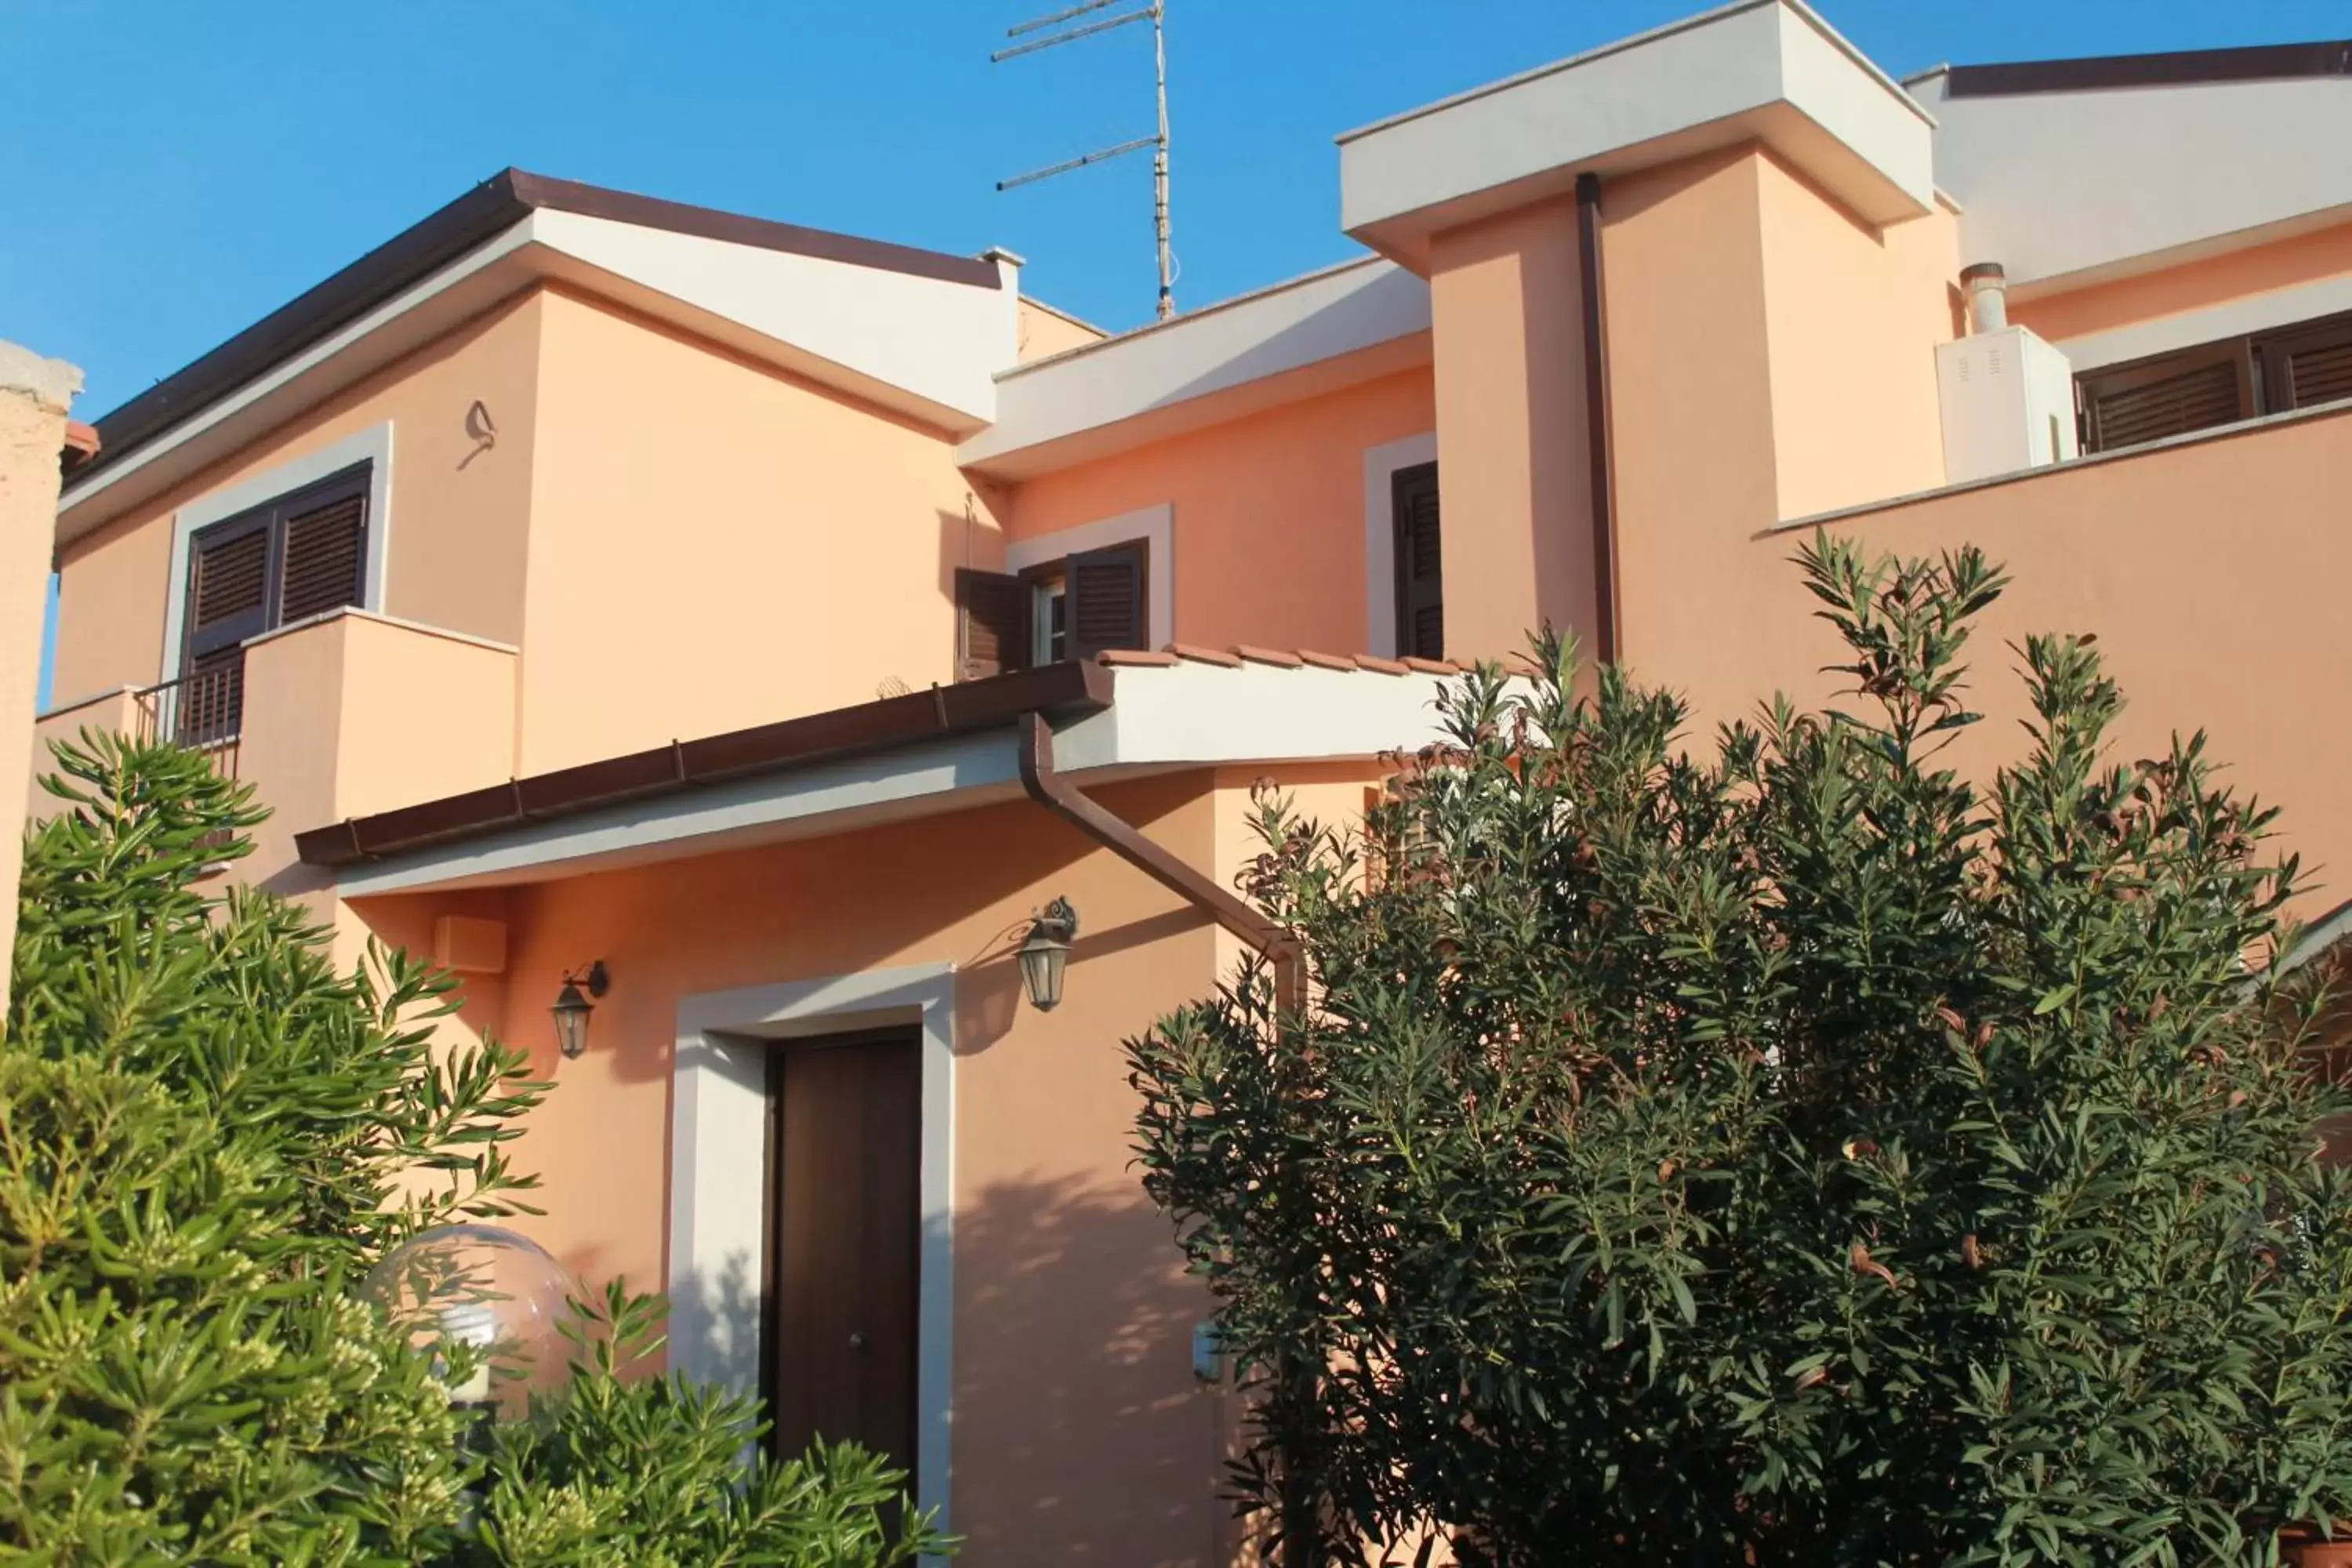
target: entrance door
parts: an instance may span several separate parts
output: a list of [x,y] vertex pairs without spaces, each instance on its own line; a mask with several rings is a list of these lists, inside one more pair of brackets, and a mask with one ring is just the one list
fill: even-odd
[[770,1051],[772,1128],[770,1273],[762,1342],[776,1453],[796,1457],[814,1439],[855,1440],[912,1472],[916,1413],[920,1072],[918,1035],[906,1030],[778,1046]]

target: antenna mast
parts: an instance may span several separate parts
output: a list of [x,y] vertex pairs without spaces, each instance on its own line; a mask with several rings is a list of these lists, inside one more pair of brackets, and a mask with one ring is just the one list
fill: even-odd
[[1008,27],[1007,37],[1013,39],[1066,24],[1063,31],[1013,44],[991,55],[992,64],[1149,19],[1153,34],[1157,134],[1135,139],[997,182],[1000,193],[1149,147],[1153,150],[1154,224],[1158,273],[1157,317],[1166,321],[1175,313],[1172,289],[1174,275],[1170,210],[1170,139],[1164,22],[1165,0],[1150,0],[1140,7],[1097,20],[1076,22],[1080,18],[1133,0],[1087,0],[1081,4]]

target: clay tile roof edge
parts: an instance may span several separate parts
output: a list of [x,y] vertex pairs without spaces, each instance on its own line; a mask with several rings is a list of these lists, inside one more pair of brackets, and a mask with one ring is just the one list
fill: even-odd
[[1181,662],[1175,653],[1148,650],[1106,649],[1093,656],[1098,663],[1108,666],[1123,667],[1171,667]]
[[1411,673],[1408,666],[1401,661],[1367,655],[1357,655],[1353,662],[1358,668],[1388,675],[1402,675]]
[[1302,667],[1305,661],[1302,656],[1296,652],[1242,644],[1235,644],[1229,650],[1235,656],[1245,662],[1271,665],[1282,668],[1294,668]]
[[1239,668],[1243,661],[1235,655],[1217,649],[1175,642],[1164,645],[1163,651],[1183,659],[1227,668]]

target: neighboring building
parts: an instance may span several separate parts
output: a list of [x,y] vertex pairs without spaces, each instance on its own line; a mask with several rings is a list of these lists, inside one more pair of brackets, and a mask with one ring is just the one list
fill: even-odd
[[[1209,1311],[1128,1166],[1132,1103],[1118,1042],[1229,974],[1242,944],[1180,890],[1186,864],[1224,887],[1249,857],[1248,788],[1271,776],[1328,817],[1360,809],[1388,751],[1426,740],[1439,660],[1507,653],[1544,618],[1691,699],[1707,726],[1780,687],[1818,700],[1832,647],[1785,560],[1817,522],[1911,553],[1979,542],[2018,576],[1976,649],[1982,725],[1958,754],[1979,765],[2013,747],[2021,704],[2001,639],[2038,628],[2095,631],[2131,698],[2126,748],[2200,723],[2324,879],[2352,866],[2352,736],[2328,718],[2348,670],[2336,626],[2352,550],[2352,46],[1946,68],[1899,85],[1793,0],[1750,0],[1343,136],[1342,218],[1363,259],[1108,339],[1020,294],[1018,258],[945,256],[505,173],[112,414],[60,503],[57,734],[90,722],[158,729],[214,748],[278,810],[240,876],[311,901],[351,955],[370,934],[436,955],[465,976],[460,1027],[519,1041],[561,1085],[520,1151],[547,1181],[535,1233],[585,1275],[667,1283],[679,1301],[672,1364],[772,1388],[787,1433],[851,1429],[902,1454],[982,1567],[1066,1561],[1209,1563],[1233,1549],[1215,1481],[1234,1411],[1193,1373],[1192,1328]],[[1082,918],[1058,1010],[1028,1007],[1012,954],[1039,908],[1066,895]],[[1043,716],[1060,771],[1150,837],[1148,851],[1024,793],[1024,715]],[[597,961],[608,973],[581,1058],[559,1061],[548,1005]]]
[[[72,400],[81,386],[81,372],[65,362],[45,358],[17,344],[0,339],[0,778],[25,776],[34,747],[34,710],[42,651],[47,570],[62,472],[95,453],[97,438],[93,428],[67,418]],[[20,879],[26,803],[20,801],[0,818],[0,887],[14,888]],[[0,911],[0,997],[8,994],[17,905],[12,898]]]

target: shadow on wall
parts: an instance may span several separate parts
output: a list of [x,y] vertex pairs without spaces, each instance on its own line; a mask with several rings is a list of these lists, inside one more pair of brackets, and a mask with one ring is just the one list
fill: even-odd
[[[955,1047],[958,1058],[975,1056],[1010,1035],[1026,1004],[1018,951],[1031,926],[1025,916],[1009,925],[958,965]],[[1213,923],[1204,911],[1187,906],[1104,930],[1081,931],[1073,942],[1068,969],[1083,983],[1086,963],[1203,930]],[[1133,1020],[1139,1028],[1150,1023],[1149,1017]]]
[[673,1337],[682,1331],[697,1333],[704,1348],[698,1375],[704,1380],[746,1393],[757,1391],[760,1380],[761,1300],[747,1258],[732,1256],[716,1275],[698,1270],[687,1291],[672,1291],[670,1330]]
[[1004,1568],[1048,1562],[1202,1568],[1223,1562],[1229,1509],[1217,1496],[1233,1401],[1192,1373],[1192,1333],[1213,1309],[1207,1290],[1187,1278],[1169,1225],[1137,1186],[1102,1189],[1063,1178],[1038,1177],[993,1183],[962,1205],[956,1217],[957,1298],[954,1526],[970,1539],[958,1568]]
[[[1025,1568],[1046,1562],[1178,1568],[1220,1568],[1236,1532],[1218,1495],[1234,1401],[1192,1373],[1192,1333],[1212,1309],[1207,1292],[1186,1278],[1168,1225],[1140,1193],[1083,1187],[1070,1179],[1040,1178],[994,1183],[961,1206],[956,1219],[952,1526],[968,1540],[957,1568]],[[761,1307],[750,1263],[737,1259],[673,1300],[673,1323],[691,1321],[711,1347],[702,1374],[749,1390],[758,1385]]]

